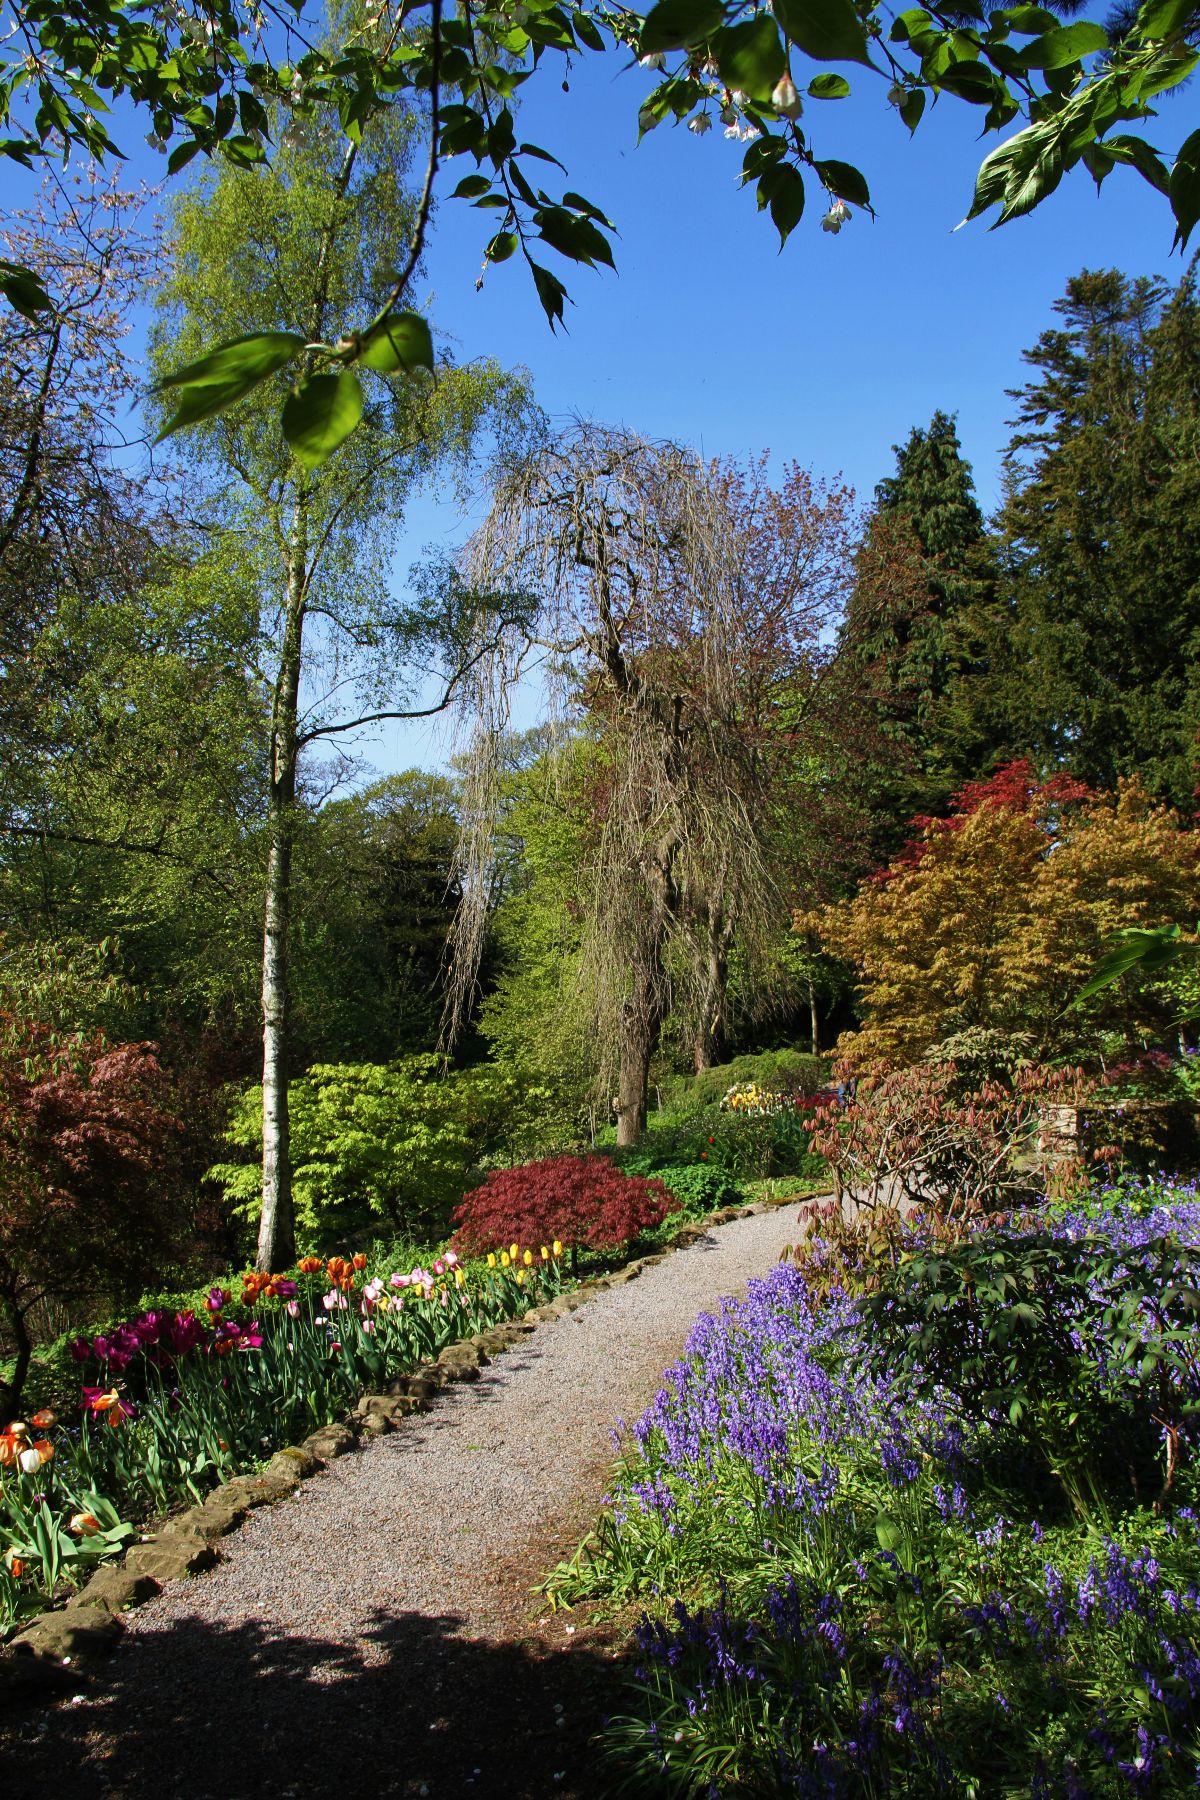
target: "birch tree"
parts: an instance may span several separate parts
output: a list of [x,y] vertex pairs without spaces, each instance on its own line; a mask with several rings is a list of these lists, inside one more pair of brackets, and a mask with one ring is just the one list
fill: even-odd
[[[240,405],[211,420],[191,401],[199,428],[184,440],[198,503],[221,529],[236,531],[253,568],[261,626],[254,679],[261,694],[267,749],[262,975],[264,1157],[258,1267],[278,1267],[293,1254],[288,1115],[289,1043],[289,951],[294,849],[303,761],[318,744],[337,744],[366,726],[443,708],[488,635],[480,614],[504,615],[504,600],[481,601],[454,582],[442,586],[432,611],[424,595],[403,602],[393,595],[389,566],[407,497],[435,470],[464,475],[481,434],[513,427],[523,404],[522,386],[490,364],[429,368],[428,333],[423,343],[389,346],[355,377],[310,374],[301,397],[282,374],[268,374]],[[380,274],[417,229],[423,212],[405,184],[411,122],[392,111],[352,143],[322,118],[294,120],[270,168],[212,170],[174,206],[174,261],[161,293],[155,341],[157,364],[164,373],[218,338],[297,323],[310,345],[336,338],[368,301]],[[371,429],[354,432],[337,459],[325,461],[330,438],[348,434],[361,415]]]

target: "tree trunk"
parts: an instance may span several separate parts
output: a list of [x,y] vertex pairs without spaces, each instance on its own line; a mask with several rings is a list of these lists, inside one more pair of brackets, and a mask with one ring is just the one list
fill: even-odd
[[262,981],[263,1054],[263,1183],[256,1266],[260,1271],[282,1270],[294,1260],[295,1250],[291,1173],[288,1087],[290,1044],[289,932],[298,750],[297,716],[307,565],[307,508],[302,496],[295,505],[287,575],[287,607],[272,718],[271,773],[268,807],[268,852],[264,914]]
[[815,985],[810,977],[808,984],[808,998],[810,1014],[811,1047],[814,1055],[819,1054],[819,1017]]
[[619,1051],[616,1142],[618,1146],[626,1147],[635,1144],[646,1129],[648,1076],[659,1024],[649,993],[649,983],[640,979],[634,993],[623,1005]]
[[717,1060],[721,1027],[728,981],[728,956],[733,934],[733,922],[725,917],[721,906],[710,903],[707,909],[705,955],[705,962],[701,982],[697,1021],[693,1038],[693,1060],[696,1073],[714,1066]]

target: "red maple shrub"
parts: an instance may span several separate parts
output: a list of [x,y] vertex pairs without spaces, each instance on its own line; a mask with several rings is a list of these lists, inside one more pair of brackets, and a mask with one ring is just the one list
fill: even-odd
[[490,1174],[481,1186],[466,1194],[454,1213],[456,1251],[466,1255],[482,1254],[516,1242],[523,1248],[537,1248],[557,1240],[574,1252],[581,1246],[599,1250],[614,1250],[632,1241],[642,1231],[660,1223],[670,1208],[670,1198],[660,1180],[626,1175],[602,1155],[559,1155]]
[[169,1199],[161,1177],[180,1130],[169,1109],[169,1086],[150,1044],[112,1044],[99,1033],[64,1036],[35,1021],[0,1013],[0,1330],[16,1360],[7,1382],[0,1382],[0,1423],[17,1411],[31,1353],[30,1316],[44,1299],[66,1304],[82,1299],[97,1309],[136,1288],[169,1248]]

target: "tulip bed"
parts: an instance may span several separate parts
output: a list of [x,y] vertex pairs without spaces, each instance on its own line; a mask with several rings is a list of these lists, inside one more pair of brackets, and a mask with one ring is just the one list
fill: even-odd
[[1086,1207],[993,1222],[937,1240],[926,1228],[894,1238],[883,1257],[825,1242],[751,1286],[747,1299],[697,1323],[682,1360],[628,1440],[626,1460],[597,1533],[551,1584],[561,1601],[644,1602],[631,1707],[604,1731],[618,1790],[666,1796],[1100,1796],[1193,1793],[1200,1784],[1200,1482],[1193,1449],[1200,1385],[1195,1315],[1200,1307],[1200,1207],[1194,1187],[1164,1182],[1098,1195]]
[[143,1519],[189,1501],[345,1412],[361,1392],[377,1390],[455,1341],[519,1314],[562,1290],[561,1245],[522,1250],[516,1245],[463,1265],[452,1250],[408,1270],[373,1269],[369,1257],[304,1257],[290,1275],[245,1274],[238,1294],[216,1285],[194,1309],[151,1308],[96,1336],[77,1338],[70,1348],[83,1380],[77,1404],[39,1411],[0,1433],[0,1628],[42,1610],[60,1587],[84,1578],[97,1561],[119,1555]]

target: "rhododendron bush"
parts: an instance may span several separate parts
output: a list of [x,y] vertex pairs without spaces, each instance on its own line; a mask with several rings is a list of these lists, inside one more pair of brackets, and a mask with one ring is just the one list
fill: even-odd
[[466,1195],[454,1215],[457,1248],[467,1254],[485,1253],[515,1237],[522,1242],[548,1243],[557,1240],[573,1249],[613,1250],[631,1242],[642,1232],[660,1223],[670,1208],[670,1200],[662,1181],[626,1175],[607,1159],[597,1155],[560,1155],[492,1173],[482,1185]]

